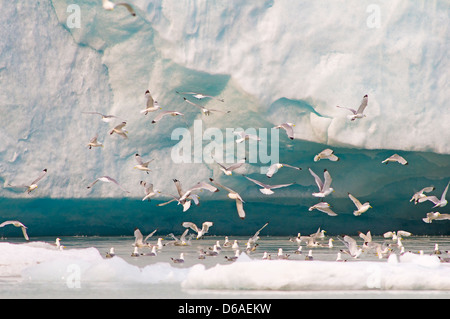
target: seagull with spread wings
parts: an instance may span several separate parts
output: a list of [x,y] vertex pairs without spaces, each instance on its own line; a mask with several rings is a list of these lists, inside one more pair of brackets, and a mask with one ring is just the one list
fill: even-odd
[[98,181],[109,183],[113,183],[120,187],[122,190],[128,193],[131,193],[125,189],[114,179],[108,176],[104,176],[97,178],[95,181],[88,186],[86,187],[89,189],[93,187]]
[[214,109],[207,108],[200,105],[192,102],[184,98],[184,102],[185,101],[190,104],[194,106],[195,106],[201,110],[203,114],[207,116],[211,115],[211,112],[215,112],[227,114],[231,112],[232,111],[225,111]]
[[281,128],[285,130],[288,137],[292,140],[294,139],[294,132],[293,128],[295,125],[295,124],[287,122],[276,126],[273,128],[279,129]]
[[354,114],[347,117],[352,121],[365,117],[367,116],[363,114],[363,113],[368,103],[368,95],[365,95],[363,98],[359,107],[358,110],[353,110],[355,109],[345,107],[337,106],[337,107],[346,109],[352,112]]
[[12,225],[16,227],[20,227],[22,230],[23,235],[26,240],[29,241],[29,237],[28,237],[26,229],[28,228],[25,225],[19,221],[15,220],[9,220],[0,224],[0,228],[5,226],[8,225]]
[[228,191],[229,192],[227,196],[231,199],[235,199],[236,203],[236,206],[238,214],[241,219],[244,219],[246,215],[243,206],[244,201],[241,197],[240,194],[233,190],[216,182],[211,178],[210,177],[210,181],[218,187],[222,188]]
[[290,186],[296,183],[283,184],[273,185],[268,185],[254,179],[250,178],[245,175],[243,175],[245,178],[252,182],[261,187],[260,192],[266,195],[270,195],[274,193],[272,190],[272,189],[276,189]]
[[196,232],[197,234],[197,235],[196,239],[200,239],[204,234],[208,233],[209,229],[209,228],[213,226],[213,222],[207,221],[206,221],[202,223],[202,227],[201,229],[197,227],[197,225],[191,222],[183,222],[182,225],[183,227],[190,228]]
[[221,102],[224,102],[224,99],[217,98],[213,96],[209,95],[201,94],[203,93],[193,92],[180,92],[176,91],[176,93],[183,95],[191,95],[197,99],[202,100],[200,99],[208,98],[215,99]]
[[108,0],[102,0],[102,3],[103,9],[110,11],[115,10],[113,9],[117,6],[124,6],[129,12],[132,16],[136,16],[136,14],[133,8],[130,4],[122,2],[123,3],[113,3],[112,1]]
[[311,174],[315,179],[315,181],[319,189],[319,192],[313,193],[312,194],[313,196],[318,197],[324,198],[325,197],[334,191],[334,190],[331,186],[332,179],[330,174],[327,169],[324,169],[324,179],[323,183],[319,176],[314,173],[310,167],[309,170]]

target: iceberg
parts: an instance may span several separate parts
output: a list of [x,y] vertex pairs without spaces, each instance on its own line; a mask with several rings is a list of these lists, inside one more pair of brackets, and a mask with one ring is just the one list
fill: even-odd
[[[371,229],[380,232],[392,227],[408,227],[417,233],[449,234],[445,222],[426,225],[420,219],[433,208],[427,203],[413,204],[408,201],[414,192],[432,184],[438,193],[449,182],[450,162],[448,95],[449,44],[448,1],[430,1],[414,4],[403,1],[374,4],[358,1],[303,1],[271,0],[214,2],[203,0],[134,0],[135,18],[123,8],[105,12],[98,1],[49,0],[25,3],[15,0],[0,4],[5,17],[0,23],[0,83],[2,88],[0,108],[4,129],[0,131],[0,171],[2,215],[34,224],[34,235],[75,234],[118,234],[134,228],[137,221],[172,231],[173,225],[185,219],[177,205],[161,207],[140,202],[142,191],[139,181],[145,180],[166,193],[174,192],[173,178],[177,178],[187,187],[211,177],[240,192],[247,203],[246,227],[235,220],[233,202],[228,201],[224,192],[202,195],[203,205],[191,208],[199,222],[213,212],[219,234],[234,230],[241,234],[271,219],[271,234],[296,233],[300,224],[313,230],[320,224],[337,232]],[[269,197],[264,197],[241,176],[223,176],[214,163],[177,163],[170,160],[172,150],[179,141],[170,138],[175,129],[184,128],[194,136],[194,120],[203,120],[203,129],[270,128],[283,122],[295,123],[295,138],[292,142],[281,131],[279,137],[279,161],[304,168],[297,174],[281,171],[272,178],[271,183],[296,182],[296,186],[281,190]],[[329,200],[339,217],[331,219],[306,209],[315,203],[311,195],[316,185],[306,171],[309,166],[318,171],[327,168],[333,176],[334,191]],[[212,108],[226,108],[232,112],[203,117],[199,111],[186,103],[176,91],[198,91],[223,98],[225,103],[212,100],[199,101]],[[148,89],[164,110],[177,109],[186,115],[152,125],[152,114],[142,115]],[[92,111],[115,115],[127,120],[128,140],[107,133],[112,127],[93,115],[82,113]],[[102,175],[111,176],[132,193],[124,198],[123,192],[101,185],[87,191],[86,186]],[[370,201],[374,209],[357,219],[352,216],[352,204],[346,196],[349,192],[362,199]],[[346,111],[336,105],[356,108],[365,94],[370,96],[365,118],[349,122]],[[48,174],[31,196],[12,186],[30,183],[29,178],[46,167]],[[136,152],[152,161],[150,175],[132,169]],[[332,148],[341,160],[335,163],[327,161],[313,162],[314,155],[326,148]],[[394,153],[404,156],[410,164],[404,167],[380,162]],[[246,173],[258,177],[266,163],[254,162],[246,165]],[[86,145],[96,133],[105,147],[90,150]],[[268,146],[269,137],[261,143]]]

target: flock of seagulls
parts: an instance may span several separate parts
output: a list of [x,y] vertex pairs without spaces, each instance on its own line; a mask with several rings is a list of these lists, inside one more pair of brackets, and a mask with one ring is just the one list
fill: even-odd
[[[154,188],[153,184],[148,184],[144,181],[139,181],[144,190],[142,201],[149,200],[161,194],[171,197],[169,201],[157,205],[162,206],[175,202],[182,206],[184,212],[190,208],[192,200],[196,205],[200,204],[197,192],[205,190],[212,192],[218,192],[220,188],[228,192],[228,197],[236,201],[236,208],[239,218],[244,219],[246,215],[244,208],[245,202],[239,193],[227,186],[222,185],[210,178],[212,185],[206,182],[200,182],[184,191],[179,180],[173,179],[179,195],[165,194]],[[309,171],[318,187],[318,192],[313,192],[312,196],[320,199],[320,202],[310,207],[309,211],[317,210],[333,217],[338,216],[331,208],[330,204],[323,200],[335,190],[331,187],[332,179],[329,172],[326,168],[323,173],[323,180],[309,167]],[[140,111],[143,115],[160,111],[151,123],[157,123],[167,116],[183,116],[184,114],[178,111],[161,111],[163,109],[153,97],[149,90],[145,90],[145,108]],[[426,187],[414,194],[411,200],[416,204],[431,201],[435,208],[447,206],[446,196],[450,181],[440,197],[424,195],[433,191],[434,187]],[[116,134],[128,140],[126,128],[127,121],[115,115],[108,115],[92,111],[82,113],[100,116],[102,121],[109,123],[116,121],[121,121],[109,131],[110,135]],[[242,174],[245,178],[258,186],[261,193],[268,196],[274,194],[273,190],[290,186],[296,183],[270,185]],[[348,110],[353,113],[347,117],[352,121],[365,118],[364,112],[368,104],[368,95],[365,94],[357,110],[345,107],[337,106]],[[136,16],[136,12],[129,3],[114,3],[108,0],[102,0],[103,9],[110,11],[120,6],[125,7],[132,16]],[[341,159],[333,153],[333,149],[327,148],[314,156],[314,162],[326,159],[335,163]],[[363,204],[353,195],[348,193],[350,199],[356,207],[354,215],[359,216],[372,207],[368,201]],[[226,114],[231,112],[227,111],[207,108],[182,97],[185,102],[199,109],[203,115],[208,116],[216,112]],[[286,167],[300,171],[302,169],[285,163],[274,163],[269,168],[266,174],[266,178],[271,178],[281,168]],[[214,99],[220,102],[225,102],[224,99],[198,92],[182,92],[176,91],[177,94],[191,96],[197,100],[208,99]],[[246,158],[237,163],[227,166],[216,162],[222,172],[229,177],[234,171],[244,165]],[[126,193],[130,193],[116,180],[108,176],[102,176],[95,179],[87,188],[92,188],[97,182],[112,183],[118,187]],[[148,167],[152,160],[144,161],[137,152],[134,157],[137,163],[135,168],[148,174],[152,170]],[[183,226],[188,227],[197,232],[197,238],[201,238],[213,224],[203,224],[201,229],[194,224],[186,222]],[[294,140],[294,123],[287,122],[275,126],[276,129],[283,129],[289,139]],[[442,220],[449,219],[447,214],[442,214],[438,212],[431,212],[422,220],[426,223],[431,223],[436,220]],[[47,169],[44,169],[37,179],[33,180],[30,185],[25,185],[28,195],[37,188],[39,183],[47,173]],[[261,140],[258,136],[241,132],[233,132],[237,136],[236,143],[241,143],[247,140],[252,139],[257,141]],[[385,159],[381,163],[397,162],[403,165],[407,165],[408,161],[397,153]],[[103,143],[98,141],[98,135],[94,135],[87,145],[90,149],[98,147],[103,147]],[[0,227],[10,224],[21,228],[27,241],[26,227],[18,221],[8,221],[0,225]],[[340,238],[349,248],[353,246],[353,242],[347,237]]]

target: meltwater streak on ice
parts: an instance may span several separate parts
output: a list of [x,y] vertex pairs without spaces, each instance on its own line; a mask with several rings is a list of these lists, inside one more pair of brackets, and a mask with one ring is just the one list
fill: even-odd
[[[210,176],[246,195],[248,214],[244,224],[236,219],[234,203],[226,201],[214,206],[207,202],[191,211],[193,221],[198,223],[214,212],[217,235],[233,231],[243,234],[269,220],[271,234],[296,233],[300,225],[314,232],[319,224],[336,233],[369,229],[377,233],[395,228],[411,227],[412,232],[449,234],[445,223],[424,224],[421,220],[431,207],[426,203],[415,206],[408,201],[414,192],[431,184],[440,190],[449,180],[450,154],[447,148],[449,112],[442,112],[448,99],[444,71],[449,67],[446,47],[448,3],[443,1],[425,2],[419,5],[399,1],[392,5],[381,6],[382,24],[380,29],[367,28],[367,5],[360,2],[351,3],[355,10],[347,11],[340,1],[325,4],[329,10],[321,10],[325,2],[277,1],[234,1],[224,4],[194,1],[185,6],[178,1],[135,1],[138,16],[133,18],[125,11],[105,12],[96,1],[80,1],[81,28],[69,28],[66,23],[70,1],[26,2],[19,7],[15,1],[1,3],[2,11],[10,18],[0,21],[5,41],[1,45],[4,65],[0,65],[0,79],[3,89],[1,111],[8,119],[2,132],[0,179],[3,184],[26,182],[31,174],[42,169],[41,163],[50,163],[48,176],[31,199],[13,189],[1,188],[0,193],[9,208],[2,215],[19,219],[30,226],[30,236],[72,234],[125,234],[137,224],[173,230],[184,217],[176,205],[157,210],[153,203],[140,203],[138,199],[122,199],[123,192],[100,186],[88,193],[85,187],[96,177],[110,174],[135,195],[142,192],[139,182],[144,176],[133,170],[135,153],[154,160],[152,181],[158,188],[173,191],[172,178],[178,178],[187,186]],[[296,135],[303,140],[281,141],[280,160],[303,168],[328,169],[333,175],[335,192],[329,199],[339,216],[334,220],[306,210],[313,202],[314,181],[303,172],[298,175],[278,173],[273,179],[274,183],[293,178],[299,185],[267,198],[261,197],[256,189],[239,178],[225,180],[216,167],[204,164],[177,165],[167,160],[174,142],[169,139],[171,131],[200,117],[197,111],[187,112],[186,120],[152,127],[148,118],[139,113],[145,100],[144,91],[151,90],[161,106],[189,109],[175,91],[197,89],[223,97],[231,108],[230,116],[205,118],[205,127],[235,127],[243,117],[248,127],[270,127],[286,120],[283,114],[297,124]],[[80,112],[94,110],[127,117],[130,137],[127,142],[106,135],[109,127],[97,119]],[[334,105],[354,106],[366,92],[370,97],[366,119],[357,123],[350,123]],[[347,191],[374,204],[374,209],[357,219],[352,216],[352,204],[347,197]],[[330,143],[341,158],[340,163],[312,162],[313,156],[329,145],[317,143]],[[411,164],[407,167],[380,164],[395,151],[406,157]],[[85,145],[97,131],[106,146],[101,150],[89,150]],[[395,150],[362,150],[357,148],[391,148]],[[249,172],[260,171],[254,165]]]

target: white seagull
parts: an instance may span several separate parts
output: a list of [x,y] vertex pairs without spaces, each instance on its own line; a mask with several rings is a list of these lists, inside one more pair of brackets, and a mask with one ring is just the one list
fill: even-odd
[[202,238],[204,234],[208,233],[209,229],[209,228],[213,226],[213,222],[207,221],[202,224],[202,228],[200,230],[194,223],[190,222],[183,222],[182,225],[183,227],[190,228],[196,232],[197,234],[196,240],[197,239]]
[[90,141],[87,145],[89,148],[90,149],[92,149],[92,147],[103,147],[103,144],[99,142],[98,143],[97,137],[98,139],[98,135],[95,135]]
[[269,168],[266,174],[267,177],[270,178],[281,168],[283,167],[287,167],[292,168],[297,170],[301,170],[301,168],[299,167],[292,166],[287,164],[279,163],[273,163]]
[[292,140],[294,139],[294,133],[293,128],[295,125],[295,124],[287,122],[276,126],[273,128],[279,129],[281,128],[285,130],[288,137]]
[[142,112],[145,116],[146,115],[150,112],[153,112],[161,108],[156,100],[155,102],[148,89],[145,93],[145,96],[147,100],[146,104],[146,108],[140,111],[141,114]]
[[125,122],[123,122],[113,128],[109,133],[111,135],[115,133],[121,136],[126,139],[128,139],[128,137],[126,133],[128,133],[124,128],[127,123]]
[[27,193],[29,194],[38,187],[37,183],[47,174],[47,169],[44,169],[38,178],[33,181],[30,186],[25,186],[23,187],[27,187]]
[[220,167],[220,169],[224,174],[229,176],[232,175],[232,172],[237,169],[241,167],[245,162],[246,158],[242,159],[244,160],[240,160],[240,161],[229,166],[226,166],[217,162],[216,162]]
[[7,225],[12,225],[16,227],[20,227],[22,230],[23,236],[28,242],[29,238],[26,231],[27,227],[24,224],[19,221],[15,220],[8,220],[10,221],[6,221],[0,224],[0,227],[3,227]]
[[176,93],[180,94],[191,95],[197,99],[202,100],[200,99],[206,98],[210,98],[215,99],[219,101],[224,102],[224,99],[220,99],[213,96],[207,95],[201,93],[193,92],[180,92],[176,91]]
[[230,188],[227,187],[220,184],[216,182],[211,178],[210,177],[210,181],[217,186],[226,190],[229,192],[227,196],[231,199],[235,199],[236,203],[236,206],[238,214],[241,219],[245,219],[246,214],[245,213],[243,206],[244,201],[238,193]]
[[362,249],[358,247],[356,241],[351,237],[347,235],[343,235],[345,236],[342,239],[339,235],[337,238],[346,246],[348,250],[340,250],[340,251],[348,254],[352,257],[354,258],[358,258],[361,254],[362,253]]
[[397,162],[403,165],[408,165],[408,162],[401,156],[397,154],[395,154],[382,161],[382,163],[387,164],[390,162]]
[[296,183],[283,184],[273,185],[268,185],[261,182],[248,177],[246,175],[242,175],[246,178],[262,188],[258,190],[265,195],[270,195],[274,193],[272,190],[272,189],[276,189],[284,187],[287,187],[292,185]]
[[330,216],[337,216],[337,214],[333,211],[331,209],[329,204],[325,202],[320,202],[314,205],[309,208],[309,211],[311,211],[315,209],[325,213],[329,215]]
[[144,238],[141,232],[138,228],[135,228],[134,233],[135,238],[135,242],[133,245],[133,246],[141,248],[142,247],[149,247],[152,245],[148,243],[147,244],[147,239],[148,239],[153,236],[157,229],[156,229],[147,236]]
[[410,232],[409,232],[401,230],[397,231],[389,231],[384,233],[383,236],[384,238],[388,238],[392,237],[392,240],[395,241],[399,239],[397,238],[408,237],[412,235]]
[[104,176],[97,178],[95,181],[88,186],[86,187],[89,189],[93,187],[98,181],[109,183],[113,183],[120,187],[122,190],[128,193],[131,193],[125,189],[114,179],[108,176]]
[[421,219],[426,223],[432,223],[434,219],[435,220],[450,220],[450,214],[442,214],[438,212],[429,212],[428,214],[427,212],[427,217]]
[[434,203],[436,205],[432,207],[434,208],[437,207],[444,207],[446,206],[448,202],[445,198],[450,184],[450,180],[443,192],[440,199],[439,199],[435,196],[426,196],[422,198],[418,199],[420,203],[425,201],[428,200]]
[[180,257],[178,258],[172,258],[171,256],[171,260],[175,263],[184,263],[185,259],[184,261],[184,253],[180,253]]
[[426,187],[419,191],[414,194],[410,200],[411,203],[414,199],[414,203],[417,204],[421,198],[426,198],[427,196],[423,193],[427,193],[432,191],[436,189],[435,188],[434,186],[429,186],[431,187]]
[[144,189],[145,196],[143,197],[142,201],[149,200],[147,201],[151,201],[151,197],[152,198],[156,196],[158,191],[155,188],[154,190],[153,184],[148,184],[144,181],[140,181],[140,184]]
[[315,181],[319,189],[319,192],[313,193],[312,194],[313,196],[318,197],[324,198],[325,197],[334,191],[334,189],[330,187],[331,185],[332,179],[327,169],[324,170],[324,183],[309,167],[309,170],[311,174],[315,179]]
[[270,222],[266,222],[253,236],[248,239],[248,244],[251,244],[252,245],[256,243],[256,242],[260,237],[259,238],[259,234],[269,223]]
[[363,114],[364,111],[368,103],[368,95],[365,95],[363,98],[359,107],[358,110],[353,110],[355,109],[345,107],[337,106],[337,107],[346,109],[352,112],[354,114],[347,117],[352,121],[356,120],[354,119],[359,119],[364,117],[367,116]]
[[124,6],[129,12],[132,16],[136,16],[136,14],[133,8],[130,4],[126,3],[114,3],[108,0],[102,0],[102,3],[103,9],[110,11],[111,11],[117,6]]
[[176,111],[164,111],[160,113],[153,119],[152,124],[159,122],[163,117],[168,115],[175,116],[181,115],[181,116],[185,115],[183,113]]
[[153,159],[149,161],[145,162],[144,162],[139,154],[135,154],[135,159],[137,162],[138,163],[134,168],[142,171],[146,171],[148,175],[150,170],[151,171],[152,170],[148,168],[149,163],[153,161]]
[[201,109],[202,113],[207,116],[211,115],[211,112],[217,112],[227,114],[231,112],[232,111],[225,111],[214,109],[212,109],[206,108],[198,104],[194,103],[190,101],[185,98],[184,97],[184,101],[186,101],[188,103]]
[[97,112],[83,112],[81,113],[88,114],[93,114],[100,115],[103,121],[108,123],[114,120],[115,119],[122,119],[114,115],[107,115]]
[[357,209],[352,213],[356,216],[359,216],[370,208],[373,208],[371,207],[369,202],[365,202],[364,204],[360,204],[362,203],[351,194],[349,192],[348,195],[349,197],[355,205]]
[[335,154],[334,156],[334,151],[328,148],[322,151],[314,157],[314,161],[316,162],[322,159],[328,159],[331,161],[339,161],[339,159]]
[[245,141],[246,140],[252,139],[258,141],[262,140],[256,135],[250,134],[245,133],[245,131],[240,131],[238,132],[234,132],[234,135],[236,135],[240,137],[241,138],[236,139],[236,143],[241,143]]

